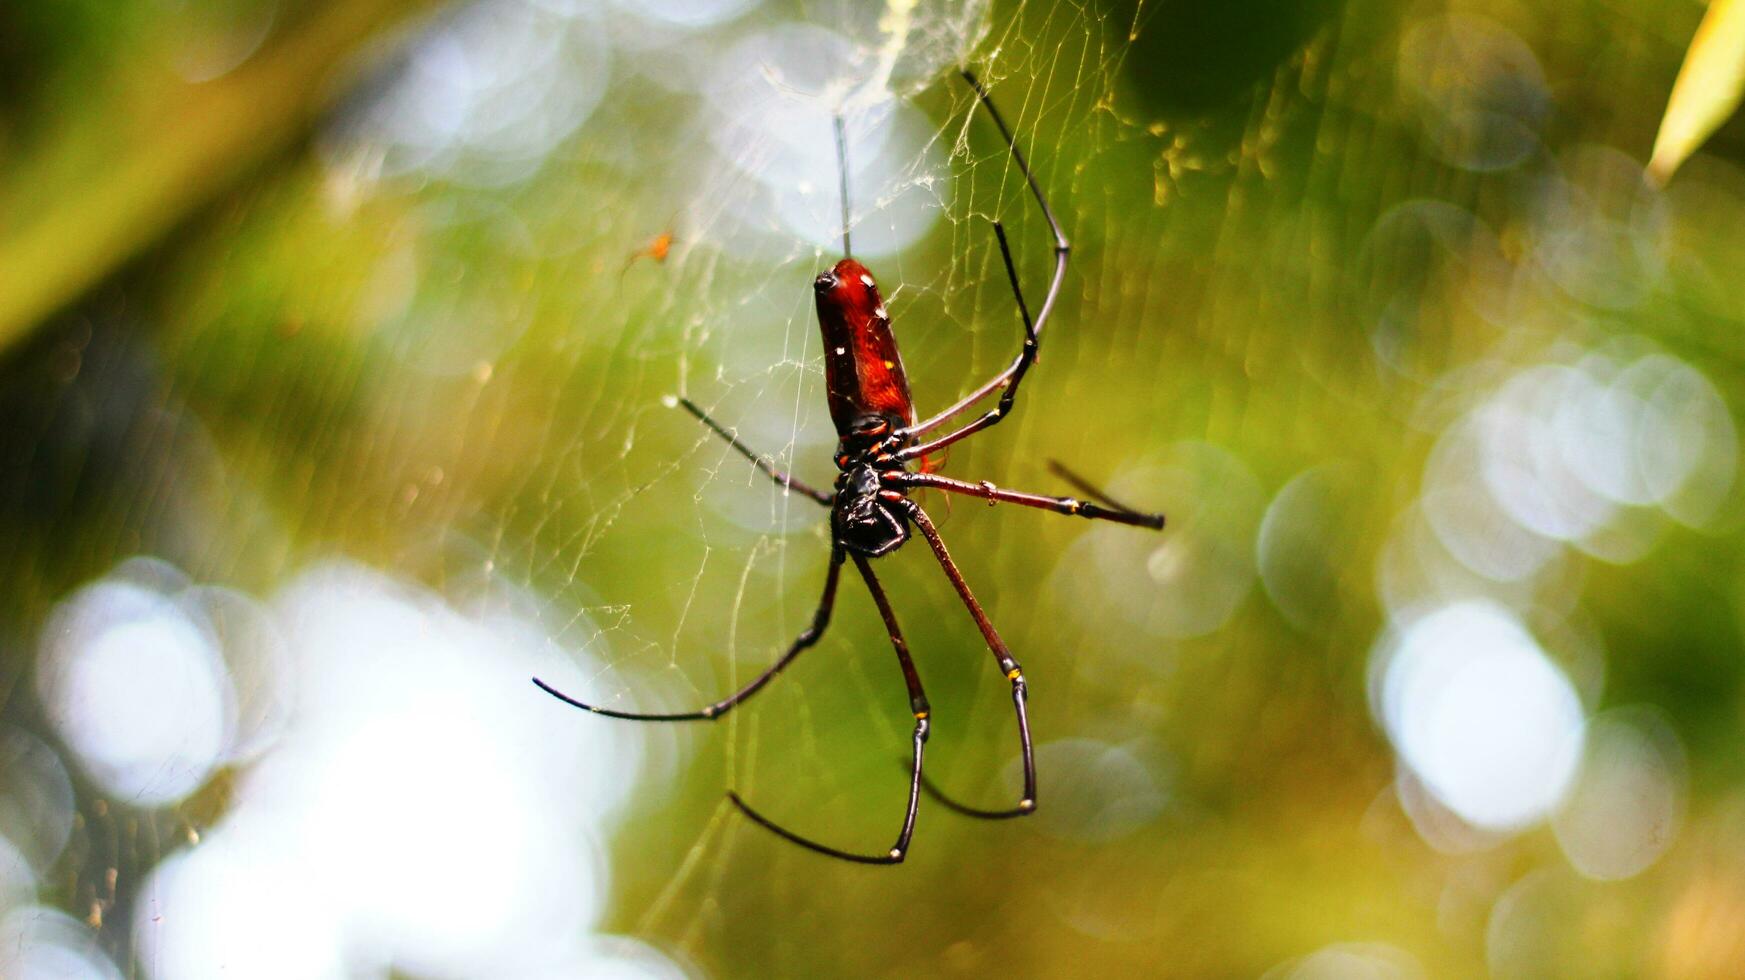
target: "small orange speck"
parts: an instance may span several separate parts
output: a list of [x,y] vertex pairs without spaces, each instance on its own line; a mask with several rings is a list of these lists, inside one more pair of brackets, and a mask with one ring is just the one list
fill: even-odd
[[649,258],[656,262],[665,262],[675,241],[675,235],[670,231],[665,231],[654,237],[646,246],[631,253],[624,265],[623,271],[627,272],[631,265],[641,258]]

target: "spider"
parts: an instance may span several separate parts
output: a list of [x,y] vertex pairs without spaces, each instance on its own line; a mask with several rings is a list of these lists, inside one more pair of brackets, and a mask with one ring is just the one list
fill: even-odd
[[[644,715],[586,704],[535,678],[537,686],[568,704],[606,717],[649,722],[717,720],[758,692],[822,636],[832,614],[843,564],[852,559],[881,614],[904,678],[914,719],[909,793],[897,842],[885,853],[863,854],[825,845],[776,824],[730,790],[727,798],[749,819],[794,844],[828,856],[866,864],[900,864],[909,850],[922,790],[950,809],[973,818],[1000,819],[1024,816],[1036,810],[1037,783],[1024,673],[957,567],[931,518],[909,495],[912,490],[929,489],[1146,528],[1162,529],[1164,516],[1137,512],[1111,499],[1057,463],[1051,468],[1090,501],[1006,490],[987,481],[967,482],[931,473],[926,457],[998,423],[1012,412],[1023,379],[1036,360],[1040,335],[1060,294],[1070,246],[1006,124],[978,79],[968,71],[961,72],[999,131],[1052,232],[1055,267],[1048,291],[1033,321],[1025,301],[1003,224],[992,222],[1023,327],[1022,350],[1006,368],[943,411],[919,423],[886,308],[872,274],[851,256],[848,231],[846,144],[840,115],[835,124],[842,189],[844,258],[813,281],[824,346],[828,408],[839,437],[835,492],[823,492],[776,467],[770,458],[751,449],[689,399],[672,399],[779,485],[830,509],[832,552],[821,599],[810,624],[776,662],[735,693],[692,712]],[[923,752],[929,735],[931,709],[894,611],[869,561],[899,549],[910,537],[918,529],[970,614],[1011,687],[1023,765],[1023,796],[1010,809],[979,809],[953,801],[923,777]],[[997,390],[997,405],[945,434],[923,438]]]

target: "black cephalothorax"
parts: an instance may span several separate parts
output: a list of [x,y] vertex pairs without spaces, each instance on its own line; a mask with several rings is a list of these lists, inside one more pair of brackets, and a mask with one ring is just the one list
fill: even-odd
[[907,466],[895,455],[902,443],[889,420],[874,416],[862,420],[841,441],[836,461],[840,470],[831,504],[832,536],[844,549],[870,558],[885,555],[904,544],[910,537],[906,491],[891,488],[888,474],[906,472]]

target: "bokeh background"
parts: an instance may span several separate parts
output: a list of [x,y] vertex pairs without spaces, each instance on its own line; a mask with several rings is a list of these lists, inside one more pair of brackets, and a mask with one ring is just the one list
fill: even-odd
[[[1702,5],[1687,0],[1147,3],[416,0],[28,0],[0,10],[0,975],[19,978],[765,976],[1729,977],[1745,970],[1745,782],[1739,419],[1745,400],[1745,131],[1732,124],[1662,187],[1642,167]],[[855,250],[882,279],[922,412],[947,404],[1014,355],[1020,330],[988,220],[1006,221],[1034,304],[1051,263],[1044,224],[956,66],[986,78],[1076,246],[1062,301],[1013,419],[950,452],[946,473],[1056,493],[1050,458],[1171,519],[1162,535],[922,495],[1029,676],[1042,784],[1034,819],[983,825],[925,805],[909,862],[897,869],[835,863],[777,841],[723,803],[729,786],[796,830],[860,851],[887,847],[902,807],[908,704],[874,608],[850,575],[827,638],[746,708],[717,724],[639,727],[574,712],[533,688],[531,675],[620,710],[690,710],[746,681],[809,621],[829,549],[820,511],[781,494],[664,397],[686,394],[810,481],[833,475],[809,279],[840,252],[832,112],[847,117]],[[955,793],[988,806],[1012,798],[1017,777],[1008,687],[923,547],[879,562],[936,709],[929,770]]]

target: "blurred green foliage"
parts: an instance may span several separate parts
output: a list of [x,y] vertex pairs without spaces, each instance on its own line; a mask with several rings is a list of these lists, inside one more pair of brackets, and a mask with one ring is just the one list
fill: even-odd
[[[1170,636],[1087,596],[1104,561],[1080,523],[938,501],[955,554],[1027,668],[1039,741],[1119,745],[1144,762],[1163,804],[1109,840],[1019,823],[977,825],[927,807],[909,864],[886,872],[839,865],[782,845],[731,815],[719,793],[732,784],[789,824],[835,841],[882,841],[900,804],[901,692],[871,603],[847,595],[828,639],[753,707],[718,726],[653,736],[676,779],[639,797],[613,843],[614,928],[663,944],[713,975],[1253,976],[1336,943],[1381,943],[1407,952],[1428,976],[1730,976],[1745,955],[1733,925],[1745,914],[1738,493],[1702,528],[1667,521],[1641,555],[1614,564],[1570,548],[1560,610],[1603,651],[1603,690],[1587,708],[1651,704],[1667,716],[1689,759],[1688,815],[1665,857],[1624,882],[1577,877],[1543,824],[1466,854],[1433,849],[1395,800],[1395,751],[1371,714],[1371,654],[1390,617],[1377,582],[1447,424],[1516,370],[1622,338],[1642,338],[1709,378],[1736,420],[1745,400],[1744,176],[1731,129],[1656,198],[1662,261],[1605,266],[1584,296],[1550,283],[1533,252],[1547,174],[1582,183],[1583,146],[1644,158],[1699,5],[1632,2],[1541,6],[1471,0],[1451,9],[1520,42],[1545,81],[1519,160],[1459,158],[1495,145],[1438,144],[1437,117],[1401,78],[1407,39],[1448,7],[1376,4],[996,5],[983,62],[1076,246],[1067,292],[1015,421],[951,453],[947,473],[1042,491],[1054,456],[1172,518],[1164,539],[1117,553],[1129,578],[1191,611],[1215,590],[1158,572],[1153,548],[1199,526],[1244,528],[1251,550],[1263,505],[1299,473],[1330,464],[1339,479],[1291,577],[1313,587],[1307,619],[1282,612],[1249,568],[1217,629]],[[604,102],[526,178],[494,186],[372,169],[344,126],[391,75],[411,4],[346,2],[278,11],[257,52],[232,71],[195,83],[164,68],[199,27],[196,5],[15,3],[0,12],[0,467],[0,669],[9,720],[31,717],[27,679],[35,630],[64,592],[132,553],[163,554],[200,577],[265,592],[310,560],[339,551],[439,587],[482,564],[605,631],[605,692],[675,708],[746,678],[808,618],[829,547],[820,523],[765,487],[660,396],[683,390],[820,482],[831,472],[806,285],[824,257],[806,244],[749,259],[722,242],[730,221],[697,195],[706,147],[691,98],[661,80],[684,66],[620,54]],[[1043,231],[967,94],[942,81],[915,98],[950,154],[948,221],[880,267],[923,412],[1010,358],[1017,332],[985,216],[1008,221],[1029,283],[1047,275]],[[940,782],[980,801],[1005,792],[1012,742],[1005,682],[920,548],[881,564],[938,714],[929,760]],[[1397,206],[1441,201],[1491,231],[1495,249],[1376,237]],[[1188,442],[1213,444],[1235,463],[1187,486],[1146,475],[1180,466]],[[1555,892],[1519,922],[1497,911],[1529,879]],[[1043,772],[1043,806],[1076,812],[1049,787],[1076,785],[1070,768]],[[1605,180],[1576,210],[1636,207]],[[678,240],[666,261],[626,259],[666,230]],[[1387,319],[1396,291],[1410,287],[1405,326]],[[1489,287],[1504,311],[1476,310],[1469,290]]]

